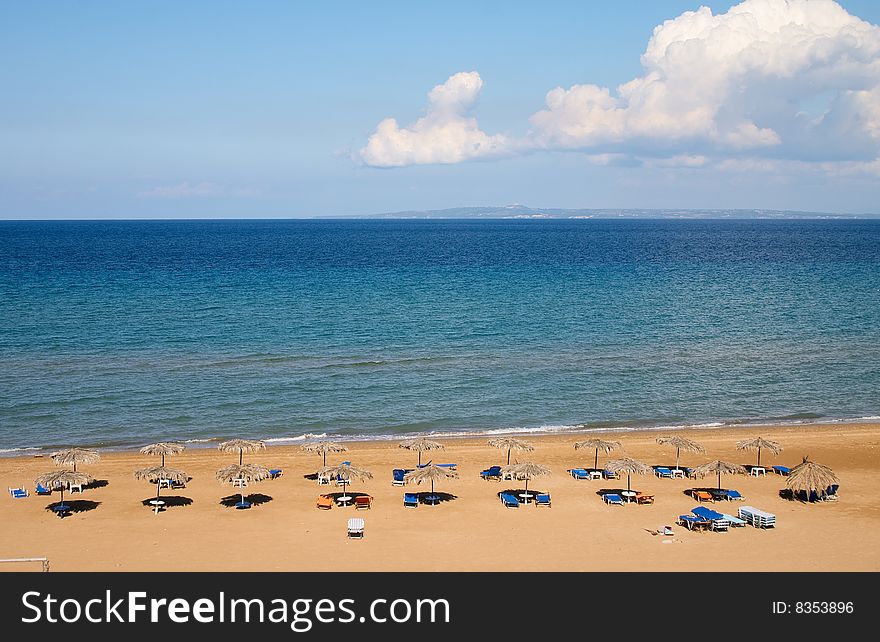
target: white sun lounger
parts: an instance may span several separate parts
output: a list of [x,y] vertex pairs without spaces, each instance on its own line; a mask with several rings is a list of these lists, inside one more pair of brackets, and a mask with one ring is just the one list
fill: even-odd
[[751,506],[741,506],[738,511],[738,517],[757,528],[771,528],[775,527],[776,515],[756,508]]
[[347,532],[348,538],[364,538],[364,530],[365,524],[363,518],[349,518],[348,523]]

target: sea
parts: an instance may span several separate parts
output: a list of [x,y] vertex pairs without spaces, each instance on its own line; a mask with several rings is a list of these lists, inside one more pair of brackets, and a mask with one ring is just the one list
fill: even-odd
[[307,220],[0,221],[0,453],[23,454],[73,445],[124,450],[162,439],[207,446],[228,437],[259,438],[271,443],[296,443],[321,437],[343,440],[455,435],[692,428],[787,423],[880,421],[880,220],[608,220],[604,219],[398,220]]

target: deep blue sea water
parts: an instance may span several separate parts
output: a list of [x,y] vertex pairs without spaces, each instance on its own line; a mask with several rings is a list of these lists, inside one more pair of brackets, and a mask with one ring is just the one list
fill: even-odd
[[285,440],[324,434],[349,438],[406,434],[634,427],[874,417],[880,416],[880,221],[798,220],[591,220],[460,220],[0,222],[0,450],[67,445],[129,447],[157,439],[199,440],[238,436]]

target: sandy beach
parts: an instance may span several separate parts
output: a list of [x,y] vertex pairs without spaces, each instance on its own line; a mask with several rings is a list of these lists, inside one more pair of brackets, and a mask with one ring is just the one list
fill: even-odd
[[[48,557],[52,571],[795,571],[878,571],[880,564],[880,424],[840,424],[692,430],[685,435],[704,444],[706,454],[682,453],[682,465],[694,466],[714,458],[753,465],[756,453],[736,451],[736,441],[758,434],[779,441],[785,450],[778,456],[763,452],[761,464],[795,466],[804,456],[831,467],[840,478],[839,500],[807,504],[782,499],[783,476],[723,476],[722,487],[739,489],[746,503],[777,515],[776,529],[735,528],[726,533],[690,532],[673,522],[698,504],[683,491],[716,484],[714,475],[700,480],[634,476],[632,488],[655,495],[653,505],[607,506],[596,493],[601,488],[626,486],[626,477],[619,481],[577,481],[565,471],[572,467],[592,465],[593,453],[572,448],[584,434],[527,436],[536,450],[512,457],[548,465],[553,474],[530,481],[530,489],[552,493],[551,509],[526,505],[506,510],[496,493],[507,488],[522,488],[523,482],[481,480],[479,470],[504,462],[506,453],[486,446],[486,438],[442,439],[446,450],[425,453],[425,460],[458,463],[459,478],[439,483],[436,490],[456,496],[436,506],[403,507],[403,492],[427,491],[425,486],[392,486],[392,468],[415,466],[417,453],[398,448],[398,442],[349,442],[349,452],[328,456],[328,462],[346,460],[373,473],[373,479],[352,484],[351,491],[368,493],[375,499],[369,511],[340,506],[320,511],[314,506],[319,493],[340,491],[307,478],[321,465],[320,456],[303,453],[298,446],[279,446],[246,456],[245,460],[284,470],[282,477],[253,484],[246,490],[272,498],[246,511],[220,505],[234,490],[214,480],[214,471],[238,458],[212,449],[190,449],[166,462],[192,476],[185,489],[161,492],[192,499],[192,503],[155,513],[141,502],[155,496],[155,486],[135,479],[132,472],[159,461],[135,452],[106,452],[98,463],[81,468],[106,484],[70,498],[96,502],[95,508],[60,519],[45,507],[59,498],[34,495],[34,477],[55,467],[48,457],[25,456],[0,459],[0,479],[7,488],[24,484],[32,494],[15,500],[6,492],[0,522],[0,558]],[[630,456],[651,465],[675,463],[675,449],[656,444],[657,431],[610,434],[624,445],[610,456]],[[348,517],[365,519],[364,540],[346,539]],[[1,564],[1,571],[39,571],[39,564]],[[662,537],[651,533],[665,525],[674,525],[674,537]],[[708,505],[735,515],[738,502]]]

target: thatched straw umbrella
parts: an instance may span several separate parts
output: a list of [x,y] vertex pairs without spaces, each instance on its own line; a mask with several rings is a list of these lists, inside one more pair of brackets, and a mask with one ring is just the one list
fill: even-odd
[[525,497],[528,498],[528,484],[529,480],[535,477],[550,474],[550,469],[542,465],[531,462],[523,462],[512,465],[509,465],[502,468],[502,473],[516,479],[525,481]]
[[765,439],[759,436],[750,439],[739,441],[736,445],[737,450],[757,450],[757,466],[761,466],[761,453],[762,449],[768,450],[775,454],[779,454],[783,450],[780,444],[774,441]]
[[145,479],[151,483],[155,483],[157,492],[156,499],[156,514],[158,514],[160,495],[161,481],[166,480],[174,482],[185,482],[188,478],[185,472],[178,469],[164,467],[164,461],[162,466],[145,468],[135,471],[134,475],[137,480]]
[[185,449],[185,445],[174,442],[159,442],[145,446],[139,450],[141,454],[150,455],[161,455],[161,466],[165,467],[165,459],[166,455],[173,455],[181,453]]
[[416,469],[404,475],[404,483],[411,483],[420,484],[425,481],[431,481],[431,497],[435,497],[434,490],[434,481],[451,478],[458,478],[458,474],[454,471],[446,467],[442,467],[432,464],[427,465]]
[[410,450],[417,450],[419,454],[418,459],[418,465],[421,466],[421,452],[426,451],[435,450],[444,448],[443,444],[423,438],[416,438],[412,439],[406,440],[399,444],[399,447]]
[[708,474],[717,473],[718,479],[718,489],[721,490],[721,474],[746,474],[746,469],[740,465],[720,460],[714,460],[698,466],[694,470],[694,474],[703,477]]
[[65,486],[86,484],[92,482],[92,477],[86,473],[69,470],[56,470],[39,475],[35,480],[35,483],[50,489],[60,489],[61,496],[60,505],[63,506],[63,494]]
[[301,449],[308,453],[317,453],[323,455],[323,461],[322,466],[326,467],[326,457],[327,453],[345,452],[349,449],[345,445],[330,441],[319,441],[303,445]]
[[595,449],[595,454],[594,469],[598,469],[598,454],[600,450],[606,454],[617,448],[621,447],[621,443],[617,441],[608,441],[597,438],[591,438],[587,440],[574,443],[574,449]]
[[266,448],[265,443],[259,440],[237,439],[234,439],[222,442],[218,445],[218,449],[222,452],[229,453],[239,452],[239,466],[243,465],[243,452],[252,453]]
[[500,449],[507,450],[507,465],[510,466],[510,460],[511,450],[514,450],[524,452],[529,452],[534,450],[534,446],[524,441],[511,437],[501,437],[487,441],[488,445]]
[[802,463],[792,468],[786,480],[786,485],[792,492],[805,491],[808,497],[810,492],[815,491],[820,495],[825,493],[829,487],[835,484],[839,484],[839,477],[827,466],[810,461],[808,457],[804,457]]
[[682,450],[693,452],[704,453],[705,451],[704,447],[697,442],[677,435],[669,436],[658,437],[655,441],[659,444],[667,444],[676,448],[676,470],[680,470],[679,466],[680,454]]
[[50,455],[56,465],[73,465],[73,471],[76,472],[77,464],[89,464],[97,462],[100,458],[99,453],[95,450],[75,447],[54,452]]
[[[256,482],[264,480],[270,476],[269,470],[265,467],[258,464],[232,464],[217,471],[216,478],[221,482],[232,482],[240,479],[246,482]],[[241,491],[241,504],[245,504],[243,491]]]
[[628,457],[624,457],[619,459],[611,460],[605,465],[606,469],[616,472],[625,472],[627,475],[627,491],[631,491],[630,478],[631,474],[639,474],[644,475],[652,470],[649,466],[641,462]]
[[362,480],[369,479],[373,477],[372,473],[364,469],[354,467],[349,464],[340,464],[335,466],[323,467],[317,471],[318,477],[325,477],[330,480],[338,479],[342,481],[343,485],[343,496],[346,496],[346,486],[354,479]]

